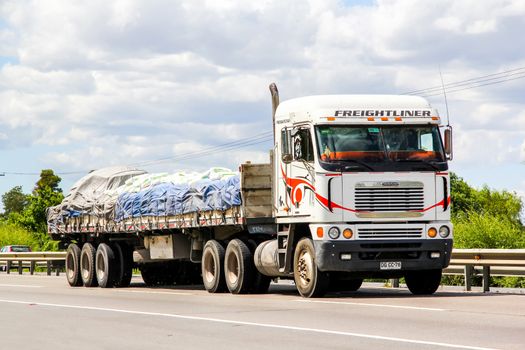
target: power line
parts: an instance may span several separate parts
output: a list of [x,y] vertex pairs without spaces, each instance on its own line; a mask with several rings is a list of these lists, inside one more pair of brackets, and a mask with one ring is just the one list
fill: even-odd
[[[452,93],[476,88],[506,82],[519,79],[525,78],[525,73],[524,75],[516,77],[490,82],[482,84],[479,84],[467,87],[457,89],[447,90],[447,93]],[[419,96],[425,97],[429,97],[441,95],[442,93],[439,92],[437,93],[422,94]]]
[[[234,141],[214,146],[201,150],[183,154],[183,155],[172,156],[146,161],[129,164],[129,166],[145,166],[157,164],[167,161],[171,161],[175,160],[191,158],[198,155],[205,154],[211,154],[226,150],[228,148],[234,146],[248,146],[259,143],[266,142],[268,138],[272,135],[272,131],[267,131],[250,137],[244,138]],[[262,141],[263,142],[253,142],[256,141]]]
[[[512,69],[497,73],[490,74],[473,78],[452,82],[445,84],[445,88],[450,89],[485,82],[491,81],[498,80],[496,83],[500,82],[501,79],[518,75],[517,79],[525,77],[525,67],[518,68]],[[410,91],[402,94],[409,95],[415,95],[424,94],[441,91],[443,87],[442,85],[428,88]]]
[[[229,151],[267,142],[271,140],[272,131],[268,131],[245,138],[196,151],[176,156],[165,157],[157,159],[133,163],[127,165],[136,167],[143,166],[150,166],[167,162],[180,162],[186,160],[205,157],[211,155],[221,152]],[[494,73],[481,76],[444,84],[447,93],[452,93],[510,81],[525,78],[525,67],[521,67],[503,71],[498,73]],[[424,97],[429,97],[441,95],[443,86],[434,86],[428,88],[410,91],[401,94],[408,95],[418,95]],[[6,172],[0,172],[0,176],[10,175],[33,176],[37,176],[41,173],[33,172]],[[92,170],[84,170],[82,171],[74,171],[56,172],[57,175],[72,175],[85,174]]]

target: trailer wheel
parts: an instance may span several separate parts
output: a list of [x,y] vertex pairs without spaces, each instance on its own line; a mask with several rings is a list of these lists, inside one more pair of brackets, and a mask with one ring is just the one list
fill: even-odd
[[82,281],[85,287],[96,287],[98,284],[95,269],[96,250],[91,243],[84,243],[80,256],[80,265],[81,275]]
[[315,259],[315,250],[312,240],[308,238],[302,238],[298,243],[295,249],[294,258],[294,278],[297,289],[301,296],[309,298],[310,297],[319,297],[325,294],[329,286],[329,275],[325,272],[319,271]]
[[173,285],[176,281],[178,269],[178,261],[168,261],[164,262],[154,263],[141,264],[139,267],[142,277],[144,281],[147,286],[156,286]]
[[[251,290],[252,293],[257,294],[263,294],[267,292],[269,288],[272,278],[261,273],[257,269],[254,263],[254,273],[253,284]],[[248,245],[250,248],[252,255],[254,254],[257,247],[257,243],[253,240],[249,240]]]
[[434,293],[438,288],[441,282],[442,270],[438,269],[434,270],[410,271],[405,274],[405,280],[408,288],[412,294],[417,295],[430,295]]
[[112,248],[108,245],[104,243],[100,243],[97,249],[95,262],[96,264],[96,274],[98,283],[100,287],[105,288],[112,288],[115,283],[115,278],[118,272],[117,262]]
[[65,263],[65,267],[67,280],[70,286],[74,287],[82,285],[81,271],[80,266],[80,259],[81,251],[77,244],[70,244],[67,250]]
[[224,272],[223,265],[224,267],[224,261],[225,251],[221,244],[215,240],[208,240],[204,247],[201,264],[202,272],[202,279],[206,290],[211,293],[216,293],[225,291],[226,288]]
[[255,268],[251,251],[245,243],[239,239],[234,239],[229,242],[225,254],[224,268],[226,283],[229,291],[234,294],[243,294],[249,292],[252,288]]
[[115,252],[117,271],[117,275],[115,279],[115,287],[129,287],[132,276],[133,260],[131,248],[125,243],[115,243],[113,246],[114,254]]

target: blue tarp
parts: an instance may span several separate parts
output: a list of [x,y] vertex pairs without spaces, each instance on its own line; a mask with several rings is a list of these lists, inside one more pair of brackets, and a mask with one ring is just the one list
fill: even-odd
[[240,185],[240,181],[239,176],[234,176],[224,180],[204,180],[198,181],[190,185],[184,184],[162,183],[152,186],[145,190],[134,193],[123,193],[118,198],[115,210],[115,219],[118,221],[131,217],[150,216],[168,216],[202,211],[217,210],[224,210],[241,204]]

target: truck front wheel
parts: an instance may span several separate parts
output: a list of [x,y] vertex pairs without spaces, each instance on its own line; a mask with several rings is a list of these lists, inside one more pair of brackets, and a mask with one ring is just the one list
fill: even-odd
[[405,275],[405,280],[408,288],[412,294],[419,295],[430,295],[434,293],[438,288],[440,284],[442,274],[442,270],[432,270],[410,271]]
[[201,264],[202,272],[202,279],[206,290],[211,293],[223,292],[226,288],[223,265],[224,267],[224,261],[225,251],[221,244],[215,240],[209,240],[204,247]]
[[69,285],[74,287],[83,285],[82,284],[81,272],[80,265],[80,257],[81,251],[77,244],[72,243],[74,244],[70,244],[67,250],[65,264],[66,275]]
[[327,273],[318,270],[315,258],[315,249],[312,240],[308,238],[302,238],[298,243],[295,249],[294,260],[294,278],[297,290],[298,290],[301,296],[309,298],[310,297],[320,297],[325,294],[329,286],[329,277]]
[[242,241],[238,239],[234,239],[229,242],[226,250],[224,267],[226,283],[229,291],[234,294],[243,294],[249,292],[252,288],[255,267],[253,260],[253,256],[247,245]]

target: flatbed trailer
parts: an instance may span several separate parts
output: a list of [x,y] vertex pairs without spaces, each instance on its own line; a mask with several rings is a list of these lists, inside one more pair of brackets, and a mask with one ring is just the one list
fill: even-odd
[[452,244],[452,226],[450,222],[450,185],[447,161],[452,159],[451,128],[442,124],[438,113],[422,98],[411,96],[359,95],[314,96],[295,99],[280,104],[276,87],[271,85],[273,111],[274,141],[269,164],[241,164],[239,168],[241,204],[219,209],[174,213],[162,209],[163,215],[134,215],[118,219],[113,211],[100,215],[88,210],[76,215],[63,215],[48,221],[48,233],[67,248],[66,275],[70,286],[124,287],[129,285],[132,267],[138,267],[147,285],[194,283],[203,283],[208,292],[261,293],[266,291],[272,278],[294,279],[298,292],[305,297],[320,296],[330,290],[357,290],[365,277],[405,277],[409,289],[416,294],[433,294],[439,285],[442,269],[448,266]]

